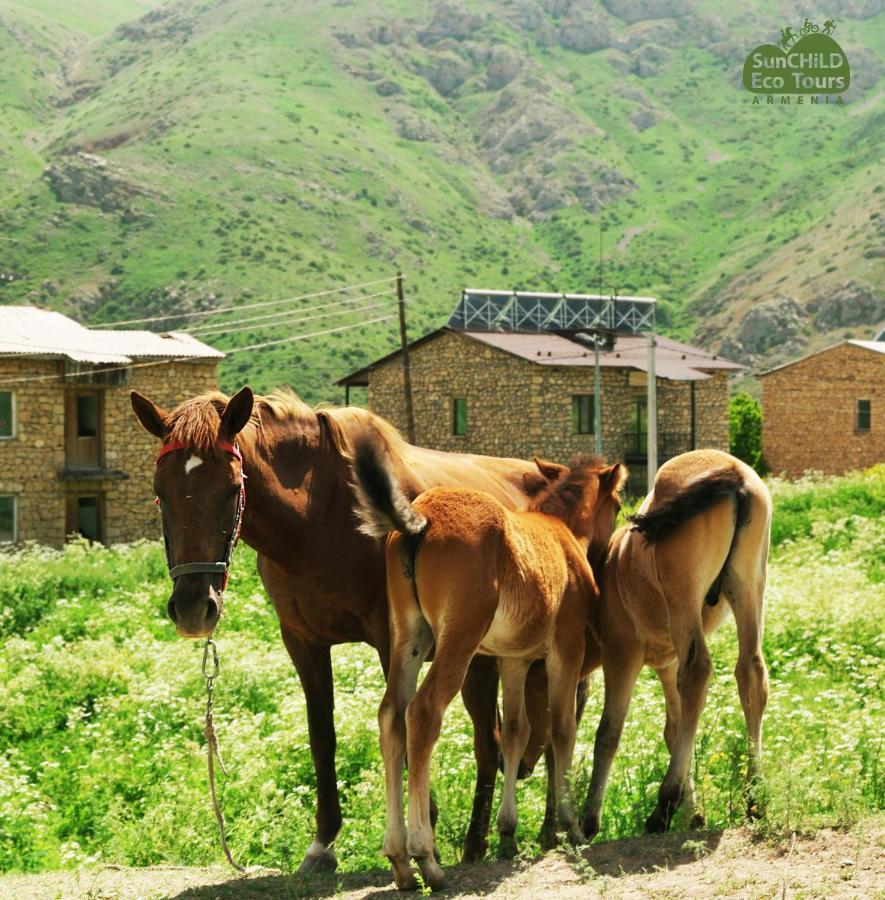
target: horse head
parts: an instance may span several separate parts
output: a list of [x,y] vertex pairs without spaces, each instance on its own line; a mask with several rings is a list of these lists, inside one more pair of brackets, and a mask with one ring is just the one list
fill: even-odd
[[144,428],[163,442],[154,474],[154,488],[161,515],[168,565],[174,585],[166,610],[182,637],[198,638],[211,635],[220,618],[230,558],[238,536],[245,505],[245,487],[242,455],[235,441],[252,416],[254,398],[250,388],[245,387],[229,400],[221,394],[209,394],[187,401],[168,414],[146,397],[134,391],[130,394],[133,411]]

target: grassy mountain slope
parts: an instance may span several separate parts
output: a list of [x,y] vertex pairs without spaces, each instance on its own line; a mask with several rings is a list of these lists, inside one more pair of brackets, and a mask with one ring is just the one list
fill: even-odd
[[[874,0],[842,0],[830,13],[852,65],[853,82],[841,106],[752,106],[739,74],[746,53],[786,24],[801,25],[807,11],[799,3],[774,13],[763,3],[607,0],[603,5],[574,0],[440,4],[361,0],[336,6],[280,0],[184,0],[142,12],[148,0],[103,0],[61,14],[59,3],[5,6],[1,16],[0,104],[15,110],[14,128],[2,137],[0,252],[0,302],[42,302],[95,322],[283,297],[389,276],[399,263],[409,274],[410,330],[415,335],[444,320],[464,284],[563,290],[597,290],[600,218],[605,218],[605,289],[658,295],[663,328],[761,366],[847,332],[865,336],[884,318],[881,203],[885,44],[882,13]],[[330,380],[395,345],[395,322],[229,358],[223,374],[228,387],[248,377],[261,389],[286,380],[312,399],[334,398]],[[383,315],[375,309],[291,326],[213,336],[225,349]]]

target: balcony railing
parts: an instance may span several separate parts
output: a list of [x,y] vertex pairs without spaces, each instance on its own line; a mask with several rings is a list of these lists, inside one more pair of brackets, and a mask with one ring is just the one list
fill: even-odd
[[[692,449],[691,433],[675,432],[658,432],[658,456],[661,461]],[[640,457],[645,458],[647,454],[647,432],[628,431],[623,434],[624,454],[628,457]]]

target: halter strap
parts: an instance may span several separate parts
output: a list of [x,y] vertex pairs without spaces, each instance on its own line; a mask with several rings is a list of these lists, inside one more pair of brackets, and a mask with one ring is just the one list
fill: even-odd
[[[242,472],[242,479],[238,496],[234,522],[223,560],[212,562],[198,562],[184,563],[176,566],[172,566],[171,546],[168,539],[164,538],[169,574],[173,581],[180,576],[190,574],[222,574],[222,593],[226,588],[232,555],[239,538],[246,504],[245,472]],[[163,457],[175,451],[195,449],[179,441],[164,444],[159,452],[156,461],[158,465]],[[231,454],[243,465],[243,457],[238,445],[227,441],[219,441],[215,446],[219,449]],[[159,504],[159,498],[155,501]]]

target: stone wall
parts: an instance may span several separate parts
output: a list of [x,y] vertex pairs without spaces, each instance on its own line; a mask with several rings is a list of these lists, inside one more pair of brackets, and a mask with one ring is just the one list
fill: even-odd
[[[116,386],[98,386],[103,394],[103,471],[74,479],[65,471],[65,393],[87,385],[73,385],[72,378],[0,384],[0,390],[11,390],[15,393],[16,433],[11,440],[0,440],[0,494],[13,494],[18,500],[18,540],[33,540],[57,546],[64,542],[67,496],[98,495],[103,497],[105,541],[113,543],[158,536],[158,520],[153,502],[152,481],[158,441],[143,430],[130,409],[129,390],[139,390],[168,410],[187,397],[218,387],[217,364],[214,360],[178,363],[132,369],[130,382]],[[2,359],[0,363],[0,381],[64,372],[61,361]]]
[[[538,365],[454,332],[445,332],[410,352],[417,443],[442,450],[520,457],[538,455],[561,462],[578,452],[593,452],[595,436],[572,434],[572,395],[594,393],[593,367],[559,367]],[[630,385],[630,369],[603,368],[601,374],[602,398],[601,418],[603,454],[609,459],[622,459],[627,451],[635,400],[647,393],[644,384]],[[728,389],[726,376],[722,372],[696,386],[697,445],[728,449]],[[369,379],[368,406],[406,433],[401,362],[398,356],[372,370]],[[691,383],[658,379],[659,434],[691,435]],[[467,435],[452,435],[452,404],[455,397],[465,397],[468,407]]]
[[[885,461],[885,410],[882,399],[885,394],[885,354],[846,343],[841,344],[762,376],[763,436],[763,456],[773,472],[796,478],[810,469],[834,475]],[[871,400],[871,428],[869,432],[858,432],[855,427],[856,402],[859,398]]]

